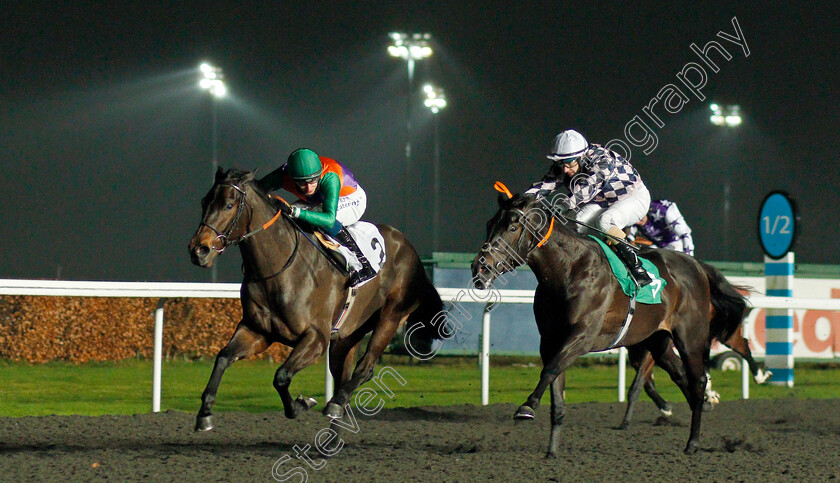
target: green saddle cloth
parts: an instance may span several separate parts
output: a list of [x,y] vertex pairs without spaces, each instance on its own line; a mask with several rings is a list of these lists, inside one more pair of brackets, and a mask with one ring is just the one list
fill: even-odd
[[661,303],[661,293],[666,284],[665,280],[661,278],[657,267],[651,262],[645,258],[639,257],[642,263],[643,268],[652,275],[653,281],[649,284],[639,289],[630,275],[629,270],[614,251],[597,237],[588,235],[599,244],[606,255],[612,270],[623,290],[626,295],[631,296],[638,290],[636,294],[637,302],[648,304],[657,304]]

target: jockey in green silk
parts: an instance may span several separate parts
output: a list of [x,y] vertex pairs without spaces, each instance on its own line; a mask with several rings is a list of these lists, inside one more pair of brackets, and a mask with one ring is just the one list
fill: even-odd
[[290,206],[282,204],[280,209],[293,218],[298,219],[336,239],[340,243],[352,251],[362,266],[361,270],[351,272],[348,279],[348,286],[356,286],[372,278],[376,275],[368,261],[345,227],[353,224],[359,221],[366,207],[366,194],[354,177],[351,171],[333,159],[319,156],[309,149],[299,149],[292,152],[285,164],[259,180],[259,184],[267,191],[283,188],[298,197],[299,201]]

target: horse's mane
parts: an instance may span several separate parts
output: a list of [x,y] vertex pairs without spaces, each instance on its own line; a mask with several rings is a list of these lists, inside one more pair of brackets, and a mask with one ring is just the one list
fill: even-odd
[[[252,171],[235,168],[231,168],[224,173],[224,178],[219,182],[224,184],[228,183],[243,187],[248,184],[250,186],[256,191],[260,198],[264,199],[268,199],[268,191],[255,179],[256,170]],[[270,200],[268,200],[270,204],[274,203]]]
[[529,195],[525,195],[517,193],[510,198],[502,201],[502,210],[518,209],[527,212],[535,208],[545,214],[547,218],[553,215],[555,217],[554,230],[559,230],[563,231],[565,235],[585,240],[592,241],[587,235],[579,233],[576,229],[577,225],[569,219],[573,219],[572,212],[568,211],[564,212],[558,209],[550,210],[539,200],[535,196]]

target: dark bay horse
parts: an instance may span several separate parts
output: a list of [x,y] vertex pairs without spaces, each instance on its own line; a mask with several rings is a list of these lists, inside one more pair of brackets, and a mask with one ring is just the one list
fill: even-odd
[[[202,395],[202,403],[196,419],[196,431],[213,429],[212,409],[223,373],[231,363],[261,352],[276,342],[291,346],[291,353],[275,374],[273,383],[282,400],[286,417],[292,418],[314,406],[314,399],[301,396],[293,400],[288,389],[293,376],[312,363],[330,347],[330,370],[336,382],[336,392],[324,412],[335,419],[341,417],[353,391],[372,377],[374,365],[401,325],[421,323],[411,342],[422,352],[437,334],[437,328],[427,322],[443,309],[442,301],[427,277],[416,251],[400,231],[385,225],[378,226],[385,240],[386,261],[376,277],[359,288],[356,298],[336,338],[329,344],[332,325],[343,309],[347,297],[346,276],[333,267],[324,255],[284,216],[279,217],[276,203],[255,183],[253,172],[234,170],[225,172],[220,168],[216,174],[214,185],[202,200],[202,222],[189,243],[191,262],[202,267],[210,267],[218,254],[230,245],[239,245],[244,277],[241,288],[242,318],[229,342],[218,354],[210,379]],[[353,366],[355,352],[366,334],[371,334],[364,356]]]
[[[671,407],[657,392],[653,378],[654,360],[648,351],[642,346],[638,347],[628,347],[628,357],[631,364],[637,371],[635,378],[628,391],[625,415],[619,429],[626,429],[630,424],[634,408],[642,388],[657,406],[663,417],[671,416]],[[710,329],[710,341],[718,340],[741,356],[749,368],[756,383],[761,384],[767,381],[772,373],[762,370],[753,357],[747,340],[743,335],[743,325],[739,325],[737,329],[725,341],[721,340],[722,335],[714,332],[720,328],[714,327]],[[719,394],[712,390],[710,376],[707,369],[707,383],[705,391],[705,402],[714,405],[719,402]],[[708,369],[710,363],[708,354],[706,354],[705,364]],[[744,312],[744,318],[751,310],[748,306]]]
[[[666,370],[685,395],[692,412],[690,433],[685,452],[694,453],[698,450],[705,382],[703,359],[709,345],[708,337],[713,306],[725,308],[718,315],[731,331],[741,322],[741,311],[729,318],[730,305],[743,302],[743,297],[732,289],[739,299],[730,299],[730,290],[721,290],[721,277],[711,276],[709,270],[692,258],[672,251],[661,250],[647,254],[667,284],[661,292],[662,304],[637,304],[631,323],[623,336],[619,336],[628,314],[630,300],[612,274],[605,254],[594,240],[579,234],[563,216],[553,217],[555,211],[534,198],[508,194],[509,198],[500,196],[498,213],[488,222],[486,242],[474,260],[472,267],[476,288],[488,288],[496,277],[526,262],[533,271],[538,282],[535,294],[534,313],[541,339],[540,350],[543,366],[537,387],[513,416],[521,420],[532,419],[546,389],[551,388],[551,432],[547,456],[556,456],[564,410],[565,371],[580,355],[613,347],[640,345],[650,352],[657,363]],[[670,349],[672,342],[679,352],[679,357]]]

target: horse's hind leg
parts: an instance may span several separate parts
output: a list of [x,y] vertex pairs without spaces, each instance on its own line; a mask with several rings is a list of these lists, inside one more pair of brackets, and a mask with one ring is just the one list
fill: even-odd
[[564,399],[565,379],[565,371],[555,378],[550,387],[551,391],[551,429],[549,447],[545,458],[552,458],[556,457],[557,450],[560,438],[560,428],[565,415],[565,403]]
[[336,391],[332,399],[326,403],[322,413],[332,418],[341,418],[343,414],[343,407],[347,402],[342,389],[351,379],[353,368],[353,364],[357,350],[363,339],[365,334],[365,330],[358,330],[348,336],[331,342],[330,347],[330,371],[336,384]]
[[753,357],[751,353],[747,339],[743,337],[742,326],[739,326],[738,330],[724,343],[736,352],[741,355],[748,365],[756,383],[761,384],[767,381],[773,372],[762,370]]
[[[681,356],[674,358],[681,359],[684,370],[681,379],[680,388],[683,390],[692,412],[690,436],[684,451],[687,455],[697,451],[699,444],[700,428],[705,396],[706,377],[704,363],[704,355],[708,350],[708,338],[706,333],[701,337],[685,337],[686,324],[680,324],[681,331],[675,334],[674,342]],[[673,350],[669,353],[673,356]]]
[[274,377],[273,385],[280,396],[284,406],[284,413],[287,418],[294,419],[299,414],[311,408],[315,403],[314,399],[300,396],[297,400],[293,400],[289,392],[289,386],[294,375],[301,370],[315,362],[318,357],[325,352],[327,345],[326,337],[310,327],[302,336],[286,360],[277,370]]
[[354,390],[372,378],[375,364],[393,338],[397,329],[408,317],[410,313],[401,311],[395,306],[387,306],[381,310],[375,329],[372,333],[364,354],[357,363],[351,377],[337,389],[332,402],[341,408],[348,403]]
[[196,419],[195,431],[208,431],[214,428],[213,417],[211,410],[216,400],[216,395],[224,372],[233,362],[264,351],[269,345],[264,337],[255,333],[240,322],[233,336],[226,346],[218,353],[210,379],[201,397],[202,403]]

